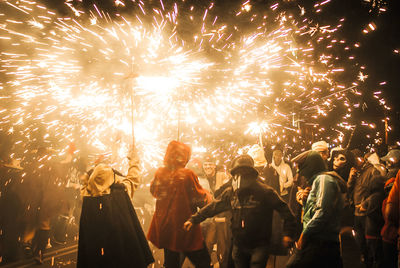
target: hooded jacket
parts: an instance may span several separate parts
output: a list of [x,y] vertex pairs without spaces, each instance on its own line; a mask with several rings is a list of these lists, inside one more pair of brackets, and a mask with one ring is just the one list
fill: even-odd
[[338,242],[341,223],[341,217],[344,205],[344,200],[343,196],[345,195],[347,190],[346,183],[336,172],[324,172],[316,175],[313,181],[312,187],[304,209],[303,224],[303,235],[318,239],[319,240],[325,240]]
[[99,164],[95,167],[90,175],[85,174],[82,181],[81,196],[102,196],[110,193],[110,186],[114,183],[121,183],[125,185],[127,191],[130,198],[132,198],[135,191],[140,183],[140,174],[139,159],[136,150],[132,149],[129,154],[129,162],[128,173],[126,177],[122,176],[114,171],[111,167],[103,164]]
[[326,172],[326,165],[319,153],[314,151],[310,151],[305,153],[301,154],[301,158],[296,159],[299,166],[299,174],[303,176],[307,179],[308,183],[312,185],[311,190],[304,208],[303,225],[303,236],[317,240],[332,241],[339,242],[340,220],[344,204],[343,196],[347,190],[345,181],[335,172]]
[[245,187],[234,190],[232,186],[228,186],[219,198],[200,210],[189,219],[195,226],[199,226],[199,223],[224,211],[232,211],[231,225],[234,244],[240,247],[247,248],[254,248],[262,246],[270,246],[271,235],[272,231],[272,214],[274,210],[278,211],[283,220],[283,231],[285,235],[293,236],[294,232],[294,218],[287,205],[272,188],[268,186],[257,179]]
[[183,252],[199,250],[203,248],[203,238],[200,226],[195,226],[189,231],[185,231],[183,228],[184,223],[192,214],[196,212],[198,207],[204,206],[209,201],[209,194],[200,185],[197,177],[193,171],[185,167],[190,157],[190,148],[186,145],[177,141],[173,141],[168,145],[164,159],[164,167],[159,168],[155,173],[155,177],[151,183],[150,188],[150,192],[156,199],[156,207],[148,233],[147,237],[153,244],[159,248],[164,248],[178,252]]

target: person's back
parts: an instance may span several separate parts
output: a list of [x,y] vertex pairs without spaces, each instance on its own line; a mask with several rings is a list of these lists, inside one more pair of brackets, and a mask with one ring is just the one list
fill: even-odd
[[304,207],[303,230],[296,245],[297,250],[295,254],[291,256],[287,266],[291,268],[302,267],[342,267],[342,262],[340,252],[339,238],[340,222],[340,216],[343,210],[343,196],[347,189],[345,181],[335,172],[326,172],[326,165],[318,152],[312,151],[307,151],[294,158],[293,162],[297,163],[299,170],[299,176],[303,176],[312,187]]
[[322,173],[315,178],[308,198],[304,208],[303,225],[304,226],[303,233],[310,234],[313,239],[320,240],[334,241],[339,242],[339,233],[341,225],[341,214],[343,210],[344,201],[342,195],[345,191],[345,181],[342,182],[342,190],[338,182],[341,178],[330,173]]

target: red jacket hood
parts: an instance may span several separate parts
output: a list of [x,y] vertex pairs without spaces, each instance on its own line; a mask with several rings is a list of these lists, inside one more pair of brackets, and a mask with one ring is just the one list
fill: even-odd
[[190,159],[191,151],[190,147],[187,145],[178,141],[171,141],[168,145],[164,159],[164,162],[165,166],[171,169],[176,169],[185,167],[189,160]]

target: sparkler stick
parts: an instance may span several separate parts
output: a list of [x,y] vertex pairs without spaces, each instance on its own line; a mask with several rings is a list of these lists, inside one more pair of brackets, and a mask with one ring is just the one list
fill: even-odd
[[133,87],[134,85],[133,83],[134,79],[138,77],[138,74],[134,71],[135,67],[132,63],[131,72],[125,79],[128,79],[128,88],[130,96],[131,102],[131,129],[133,146],[135,144],[134,125],[134,108],[135,110],[134,103],[134,91]]
[[356,125],[353,129],[349,138],[349,140],[346,147],[344,148],[347,150],[348,150],[351,144],[352,139],[355,132],[357,126]]
[[260,127],[259,138],[260,147],[263,148],[263,143],[262,134],[262,130]]

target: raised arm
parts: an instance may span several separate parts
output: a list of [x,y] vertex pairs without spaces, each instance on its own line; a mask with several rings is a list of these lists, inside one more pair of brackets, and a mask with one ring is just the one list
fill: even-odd
[[135,191],[138,187],[140,183],[140,171],[141,173],[140,167],[140,163],[136,148],[137,147],[133,146],[132,147],[128,155],[129,164],[128,171],[126,178],[123,182],[125,184],[128,191],[129,196],[132,198]]

